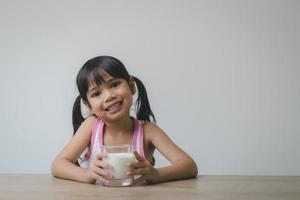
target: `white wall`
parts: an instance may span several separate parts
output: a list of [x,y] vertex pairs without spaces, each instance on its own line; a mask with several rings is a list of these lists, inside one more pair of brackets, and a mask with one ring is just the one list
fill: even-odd
[[[159,126],[167,132],[172,139],[195,159],[202,174],[284,175],[300,175],[300,81],[299,40],[300,8],[299,1],[276,0],[270,1],[208,1],[140,1],[60,1],[24,1],[0,0],[0,89],[1,93],[0,104],[0,173],[50,173],[51,160],[72,136],[71,115],[72,105],[76,94],[75,78],[79,69],[86,60],[97,55],[112,55],[124,62],[130,72],[143,80],[148,89],[150,102],[156,115]],[[159,167],[167,163],[163,158],[157,157]]]

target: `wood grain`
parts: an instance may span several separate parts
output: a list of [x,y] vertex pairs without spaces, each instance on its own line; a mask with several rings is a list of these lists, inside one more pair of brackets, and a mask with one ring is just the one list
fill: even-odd
[[105,187],[97,185],[86,184],[82,183],[54,178],[48,174],[0,174],[0,200],[20,199],[24,200],[29,199],[41,199],[45,200],[52,199],[69,199],[75,200],[96,199],[129,200],[144,200],[151,199],[158,200],[162,199],[167,200],[174,200],[178,199],[182,200],[197,199],[211,200],[214,199],[246,200],[250,199],[261,200],[300,200],[300,177],[287,177],[257,176],[200,176],[195,179],[167,182],[153,185],[126,187]]

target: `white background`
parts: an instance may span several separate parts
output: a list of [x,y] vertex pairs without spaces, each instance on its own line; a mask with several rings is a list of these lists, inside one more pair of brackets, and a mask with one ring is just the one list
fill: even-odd
[[[85,61],[97,55],[111,55],[121,60],[126,66],[129,72],[141,79],[146,86],[151,104],[159,126],[182,148],[194,158],[198,165],[200,174],[275,175],[300,175],[300,77],[299,40],[300,8],[299,1],[275,0],[221,1],[171,1],[121,1],[81,1],[37,1],[26,1],[0,0],[0,124],[0,173],[50,173],[51,161],[72,136],[71,113],[73,103],[77,93],[75,82],[76,74]],[[158,166],[169,164],[156,153]]]

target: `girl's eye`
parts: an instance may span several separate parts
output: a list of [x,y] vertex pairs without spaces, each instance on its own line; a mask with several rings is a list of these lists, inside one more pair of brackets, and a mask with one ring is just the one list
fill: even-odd
[[92,93],[91,97],[96,97],[100,95],[102,93],[98,91],[95,91],[97,92]]
[[113,82],[111,85],[111,87],[118,87],[116,86],[120,85],[120,81],[115,81],[117,82]]

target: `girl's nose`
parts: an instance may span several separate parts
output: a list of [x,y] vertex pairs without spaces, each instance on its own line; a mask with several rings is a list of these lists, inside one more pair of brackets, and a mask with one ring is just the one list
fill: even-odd
[[105,91],[105,102],[108,102],[114,99],[114,95],[112,91],[108,89],[108,90]]

